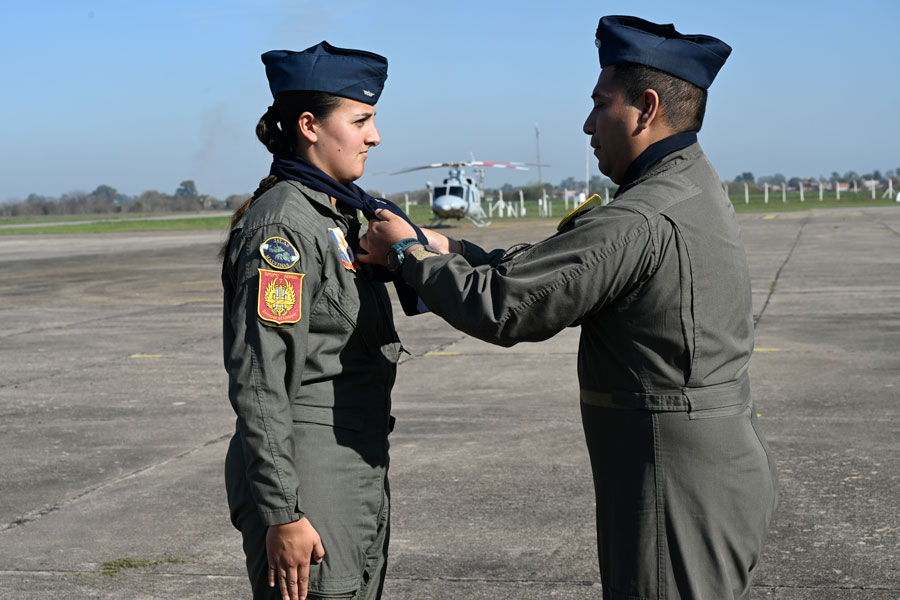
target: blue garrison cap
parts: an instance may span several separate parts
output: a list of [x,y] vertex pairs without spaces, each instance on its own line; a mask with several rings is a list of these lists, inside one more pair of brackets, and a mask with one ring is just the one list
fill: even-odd
[[359,50],[338,48],[324,41],[301,52],[282,50],[272,50],[261,55],[273,97],[282,92],[291,91],[315,91],[324,92],[356,100],[371,105],[375,105],[383,89],[387,74],[387,59],[377,54]]
[[656,24],[636,17],[626,16],[605,16],[600,19],[596,33],[596,39],[601,67],[622,63],[635,63],[652,67],[689,82],[703,89],[708,88],[732,51],[730,46],[717,38],[699,34],[687,35],[679,33],[672,24]]

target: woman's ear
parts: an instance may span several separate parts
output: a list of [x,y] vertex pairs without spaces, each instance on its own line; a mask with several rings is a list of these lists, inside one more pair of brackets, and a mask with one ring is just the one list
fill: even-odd
[[302,138],[303,138],[310,143],[314,143],[317,141],[318,135],[319,122],[312,113],[307,111],[301,114],[298,119],[298,129]]

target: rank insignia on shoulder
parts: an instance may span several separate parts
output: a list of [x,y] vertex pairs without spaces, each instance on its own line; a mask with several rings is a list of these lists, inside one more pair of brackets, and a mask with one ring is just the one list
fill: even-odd
[[302,282],[304,274],[259,269],[258,315],[261,319],[277,324],[292,324],[298,322],[301,316]]
[[270,237],[260,245],[260,252],[265,262],[276,269],[285,270],[296,264],[300,257],[299,253],[295,247],[287,240],[281,237]]
[[337,228],[329,228],[329,231],[337,247],[343,266],[347,269],[355,272],[358,265],[355,256],[346,239],[342,230],[336,227]]
[[596,206],[602,206],[602,199],[600,195],[595,194],[576,207],[567,215],[561,220],[557,227],[558,231],[562,229],[564,225],[576,216]]

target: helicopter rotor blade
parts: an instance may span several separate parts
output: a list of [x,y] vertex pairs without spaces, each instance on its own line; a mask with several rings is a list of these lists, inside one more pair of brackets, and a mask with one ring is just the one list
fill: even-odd
[[485,167],[502,168],[520,170],[528,170],[528,167],[523,163],[500,161],[472,161],[470,166]]
[[469,162],[461,161],[456,161],[452,162],[434,163],[432,164],[408,168],[391,172],[392,175],[400,174],[420,170],[445,167],[457,167],[466,166],[470,164]]
[[534,166],[549,167],[549,164],[528,163],[504,161],[476,161],[454,161],[438,163],[434,163],[390,172],[391,175],[401,174],[426,169],[446,167],[463,167],[467,166],[501,168],[519,170],[529,170],[529,168]]

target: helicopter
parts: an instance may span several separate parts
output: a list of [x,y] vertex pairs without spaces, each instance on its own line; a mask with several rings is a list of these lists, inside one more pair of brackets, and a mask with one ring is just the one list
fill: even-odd
[[[440,185],[433,186],[429,181],[426,185],[432,198],[432,211],[434,215],[429,227],[439,226],[448,219],[454,218],[458,221],[462,218],[466,218],[479,227],[490,225],[481,206],[481,201],[484,196],[484,182],[486,168],[500,168],[520,170],[528,170],[528,166],[535,166],[531,163],[521,163],[501,161],[473,161],[456,161],[437,163],[409,168],[393,172],[392,175],[427,169],[449,167],[449,174]],[[472,166],[477,180],[467,176],[463,167]]]

